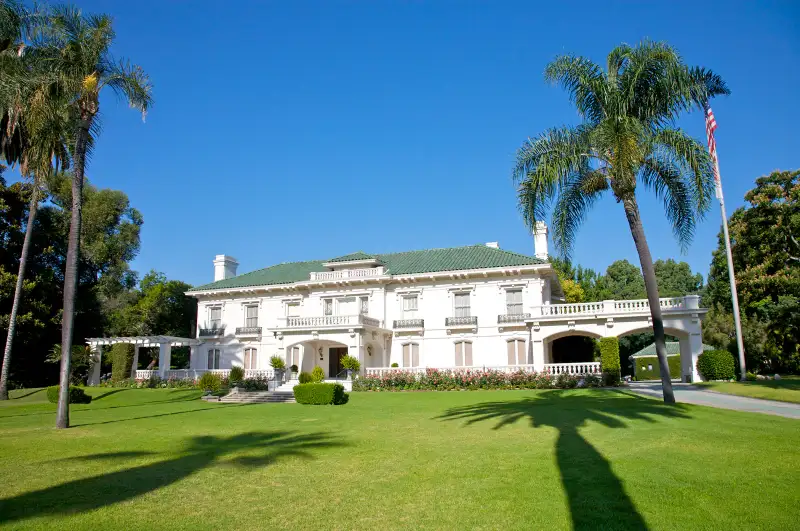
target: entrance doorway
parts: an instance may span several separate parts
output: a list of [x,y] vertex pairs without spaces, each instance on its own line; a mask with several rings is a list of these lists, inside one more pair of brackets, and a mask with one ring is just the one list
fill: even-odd
[[347,347],[331,347],[329,350],[329,378],[336,378],[344,369],[342,365],[342,358],[347,355],[348,351]]

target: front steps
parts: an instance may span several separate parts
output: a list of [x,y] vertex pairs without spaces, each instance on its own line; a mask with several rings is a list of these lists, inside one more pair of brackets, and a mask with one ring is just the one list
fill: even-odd
[[292,390],[287,391],[279,389],[275,391],[240,391],[236,393],[230,393],[218,400],[223,403],[238,403],[242,404],[263,403],[295,403],[295,399]]

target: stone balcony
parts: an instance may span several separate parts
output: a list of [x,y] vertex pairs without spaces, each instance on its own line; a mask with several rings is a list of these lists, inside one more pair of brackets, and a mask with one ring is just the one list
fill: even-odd
[[260,336],[262,333],[262,327],[258,326],[248,326],[244,327],[237,327],[235,330],[235,335],[238,337],[247,337]]
[[[636,300],[608,300],[596,302],[545,305],[533,307],[531,312],[525,320],[554,320],[578,318],[607,317],[631,315],[646,315],[650,313],[650,307],[648,299],[638,299]],[[699,295],[688,295],[683,297],[659,298],[659,304],[663,314],[677,313],[684,313],[699,310]]]
[[402,329],[407,330],[412,329],[424,329],[424,319],[404,319],[400,320],[393,320],[393,329]]
[[316,272],[309,273],[309,281],[341,281],[343,282],[357,280],[362,280],[384,276],[386,274],[384,266],[371,268],[347,269],[334,271]]
[[220,337],[224,335],[225,327],[220,327],[218,328],[200,328],[199,330],[198,337]]
[[295,317],[286,317],[278,320],[278,330],[308,330],[331,329],[341,329],[358,328],[366,326],[377,328],[382,327],[382,321],[362,314],[356,315],[338,315]]

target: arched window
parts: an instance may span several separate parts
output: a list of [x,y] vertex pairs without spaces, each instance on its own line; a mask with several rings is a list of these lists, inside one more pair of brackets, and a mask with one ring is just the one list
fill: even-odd
[[257,354],[257,349],[253,348],[245,348],[244,351],[244,368],[247,370],[254,369],[258,369]]
[[402,345],[403,359],[403,367],[419,367],[419,345],[416,343],[407,343]]
[[526,343],[524,339],[515,339],[507,340],[507,365],[523,365],[527,363],[526,348],[525,350]]
[[460,367],[469,367],[473,365],[472,341],[459,341],[455,343],[455,366]]

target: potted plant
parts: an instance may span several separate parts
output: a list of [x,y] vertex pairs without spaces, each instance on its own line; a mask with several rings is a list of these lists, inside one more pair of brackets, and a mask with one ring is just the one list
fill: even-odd
[[242,386],[245,377],[245,373],[243,368],[239,366],[233,366],[230,371],[229,376],[229,384],[231,388],[238,390],[238,388]]
[[292,374],[292,379],[297,379],[297,375],[299,370],[297,365],[293,364],[292,366],[291,364],[290,370]]
[[347,355],[342,358],[341,363],[342,367],[347,370],[347,378],[352,379],[352,374],[359,371],[360,367],[360,363],[358,359],[352,356]]
[[275,355],[270,358],[270,365],[275,372],[275,379],[281,381],[282,381],[286,365],[284,360],[279,356]]

